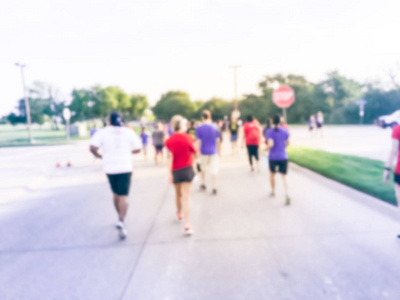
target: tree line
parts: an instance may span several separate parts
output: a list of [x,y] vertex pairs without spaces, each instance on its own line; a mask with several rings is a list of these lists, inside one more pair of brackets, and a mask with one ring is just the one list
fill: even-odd
[[[386,89],[375,83],[363,84],[352,79],[346,77],[335,71],[328,73],[326,79],[317,83],[310,82],[303,76],[290,74],[286,76],[279,74],[265,77],[258,85],[259,93],[244,95],[238,102],[242,118],[251,115],[263,122],[269,117],[282,112],[272,101],[273,84],[277,83],[291,86],[296,96],[296,102],[287,110],[288,123],[306,123],[311,114],[315,114],[319,111],[324,112],[326,123],[334,124],[355,124],[359,122],[359,108],[356,101],[362,99],[366,100],[364,122],[371,123],[379,116],[391,113],[400,108],[400,86],[394,82],[392,88]],[[126,120],[138,120],[147,108],[151,109],[158,120],[168,121],[174,114],[180,114],[190,119],[199,119],[202,110],[207,109],[211,111],[215,120],[222,119],[233,111],[233,101],[217,98],[212,98],[207,101],[192,101],[188,93],[181,91],[170,91],[162,95],[156,104],[151,108],[146,95],[137,94],[128,94],[118,87],[114,86],[104,88],[99,86],[86,89],[74,89],[71,94],[72,100],[68,106],[65,101],[61,100],[58,91],[54,88],[42,83],[36,83],[29,91],[32,122],[42,124],[48,120],[61,119],[63,107],[69,107],[72,113],[71,122],[82,121],[93,119],[104,119],[113,111],[120,111]],[[24,101],[23,99],[18,102],[17,113],[10,114],[5,118],[12,124],[27,122]]]

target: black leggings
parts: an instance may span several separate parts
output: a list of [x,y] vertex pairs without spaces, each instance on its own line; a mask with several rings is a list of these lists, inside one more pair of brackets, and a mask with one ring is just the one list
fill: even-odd
[[249,158],[250,165],[253,166],[253,164],[252,157],[254,156],[257,161],[259,160],[258,151],[259,146],[257,145],[247,145],[248,154]]

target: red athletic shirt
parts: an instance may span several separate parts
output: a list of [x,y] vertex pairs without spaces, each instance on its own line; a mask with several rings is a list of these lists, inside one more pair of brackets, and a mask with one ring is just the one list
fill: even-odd
[[197,152],[194,146],[194,140],[192,136],[188,134],[184,133],[175,133],[166,140],[165,145],[169,150],[172,154],[173,158],[172,166],[172,170],[181,169],[192,165],[193,161],[192,154]]
[[[392,137],[392,138],[400,141],[400,126],[398,125],[397,125],[393,128]],[[396,166],[395,171],[396,174],[400,174],[400,150],[398,155],[397,162]]]
[[258,145],[260,144],[261,128],[259,123],[257,120],[253,120],[253,121],[245,123],[244,126],[244,132],[246,143],[246,145]]

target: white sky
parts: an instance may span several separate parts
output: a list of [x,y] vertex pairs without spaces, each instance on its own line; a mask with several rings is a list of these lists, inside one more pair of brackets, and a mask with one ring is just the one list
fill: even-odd
[[27,63],[26,78],[29,85],[34,81],[43,81],[58,87],[67,98],[72,88],[82,88],[97,85],[118,85],[129,93],[144,93],[153,105],[167,90],[177,89],[187,91],[193,100],[206,100],[214,96],[233,99],[233,74],[229,66],[235,64],[243,66],[238,72],[239,94],[258,93],[257,85],[264,75],[278,72],[301,74],[314,81],[323,79],[327,72],[336,69],[345,75],[362,81],[379,79],[387,80],[386,72],[400,60],[400,0],[238,0],[116,0],[34,0],[14,0],[0,2],[0,116],[9,113],[22,95],[22,90],[19,70],[13,64],[17,61]]

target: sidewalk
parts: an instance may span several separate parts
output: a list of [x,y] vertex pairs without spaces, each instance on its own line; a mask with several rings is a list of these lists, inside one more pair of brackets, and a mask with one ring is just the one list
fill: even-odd
[[303,169],[294,166],[289,170],[293,206],[285,207],[280,180],[275,198],[269,198],[268,176],[264,168],[260,174],[250,172],[243,152],[239,162],[228,154],[222,157],[219,195],[215,196],[199,192],[196,185],[193,195],[193,214],[195,235],[189,239],[183,236],[182,225],[175,221],[174,196],[172,186],[168,185],[164,167],[154,167],[152,162],[137,162],[131,197],[131,205],[127,223],[130,235],[125,242],[118,241],[114,224],[116,220],[106,179],[102,173],[100,164],[94,164],[88,153],[83,153],[80,161],[73,169],[63,169],[54,173],[47,184],[16,203],[0,204],[0,299],[273,299],[398,299],[400,292],[400,242],[395,238],[400,232],[400,220],[397,209]]

